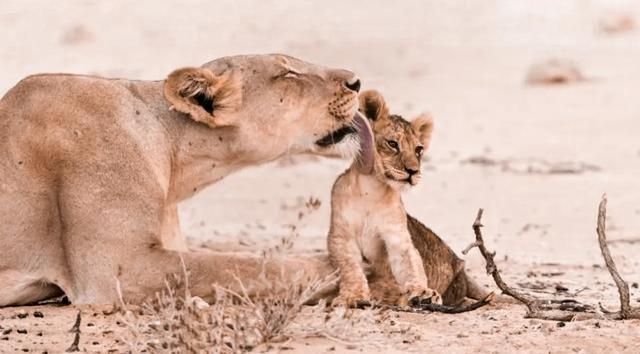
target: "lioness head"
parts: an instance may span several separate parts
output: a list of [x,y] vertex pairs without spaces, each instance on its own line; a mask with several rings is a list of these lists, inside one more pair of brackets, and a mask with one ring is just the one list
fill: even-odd
[[243,149],[260,150],[273,157],[288,152],[294,153],[305,152],[323,153],[333,149],[347,137],[355,133],[352,123],[357,107],[357,95],[360,88],[360,80],[350,71],[321,67],[289,56],[273,54],[225,57],[208,63],[199,68],[185,68],[176,70],[169,75],[164,84],[164,96],[174,109],[213,129],[221,127],[230,128],[237,127],[238,139],[243,141]]
[[374,170],[375,175],[383,181],[393,187],[414,186],[419,182],[421,175],[421,159],[429,144],[433,127],[433,120],[429,114],[421,114],[410,122],[397,115],[390,114],[384,99],[380,93],[369,89],[361,94],[359,109],[371,122],[376,147]]

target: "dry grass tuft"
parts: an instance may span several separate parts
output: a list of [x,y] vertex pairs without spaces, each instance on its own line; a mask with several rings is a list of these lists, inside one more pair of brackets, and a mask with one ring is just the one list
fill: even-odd
[[[121,321],[129,329],[127,337],[122,339],[133,353],[145,350],[152,352],[191,352],[236,353],[248,351],[261,344],[282,342],[290,338],[289,328],[308,301],[320,290],[336,280],[332,277],[316,281],[269,281],[263,277],[250,286],[246,286],[238,279],[241,291],[237,292],[219,287],[215,288],[217,300],[211,306],[199,298],[191,296],[188,290],[188,283],[180,284],[173,282],[167,282],[166,289],[151,300],[138,307],[123,306],[120,313]],[[252,291],[252,287],[263,290],[259,293]]]

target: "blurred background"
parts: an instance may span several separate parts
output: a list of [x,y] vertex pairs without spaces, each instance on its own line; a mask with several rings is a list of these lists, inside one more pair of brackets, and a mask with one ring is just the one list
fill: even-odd
[[[486,239],[499,253],[518,263],[547,262],[589,265],[601,262],[595,234],[596,208],[603,192],[609,195],[609,235],[623,275],[637,280],[640,267],[634,255],[640,250],[640,102],[637,97],[640,78],[640,31],[635,27],[640,5],[637,1],[574,0],[396,1],[203,1],[33,1],[3,0],[0,4],[0,92],[4,92],[26,75],[42,72],[59,72],[160,80],[175,68],[202,64],[218,57],[237,54],[281,52],[324,65],[351,69],[360,75],[365,89],[376,88],[385,95],[392,111],[409,118],[428,110],[436,117],[435,136],[424,167],[423,183],[405,194],[407,210],[438,232],[458,252],[472,240],[471,224],[479,207],[485,208]],[[203,191],[181,206],[182,228],[193,245],[239,249],[265,248],[292,232],[287,225],[296,223],[297,250],[324,251],[328,226],[330,185],[350,161],[292,157],[261,167],[247,169]],[[321,208],[298,222],[297,214],[310,195],[322,200]],[[479,258],[471,255],[469,265],[481,265]]]

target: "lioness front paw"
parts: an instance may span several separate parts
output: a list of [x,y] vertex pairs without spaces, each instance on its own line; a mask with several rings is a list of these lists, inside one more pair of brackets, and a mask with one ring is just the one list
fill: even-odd
[[436,291],[425,287],[415,286],[408,289],[406,297],[408,300],[408,305],[412,307],[419,307],[424,304],[442,304],[442,298],[440,294]]
[[364,293],[340,293],[337,297],[333,299],[332,304],[333,307],[337,307],[342,306],[349,308],[358,308],[362,309],[371,306],[371,302],[369,294]]

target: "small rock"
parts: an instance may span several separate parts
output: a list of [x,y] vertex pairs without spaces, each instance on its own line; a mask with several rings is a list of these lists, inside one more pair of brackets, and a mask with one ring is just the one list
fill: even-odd
[[33,314],[34,317],[38,318],[42,318],[44,317],[43,313],[39,311],[35,311]]
[[19,312],[18,310],[17,316],[18,318],[23,319],[27,317],[28,317],[28,313],[26,311],[22,310],[20,310]]
[[542,85],[553,85],[573,83],[586,80],[584,76],[578,68],[576,64],[569,60],[561,59],[548,59],[548,60],[532,65],[529,70],[526,77],[526,82],[529,84]]
[[84,26],[80,25],[75,26],[70,28],[62,35],[61,42],[66,45],[75,45],[90,42],[94,39],[93,33]]
[[27,334],[27,330],[25,329],[19,329],[18,328],[17,333],[22,334]]
[[10,328],[5,330],[2,332],[2,335],[7,335],[11,333],[12,331],[12,329]]
[[563,321],[557,323],[557,327],[560,327],[561,328],[566,326],[566,322],[561,322]]
[[614,34],[632,31],[636,26],[635,19],[631,15],[624,13],[611,13],[602,17],[599,22],[598,26],[600,31],[607,34]]
[[195,308],[199,310],[203,310],[209,308],[210,306],[208,303],[201,298],[197,296],[194,296],[189,299],[191,303]]

